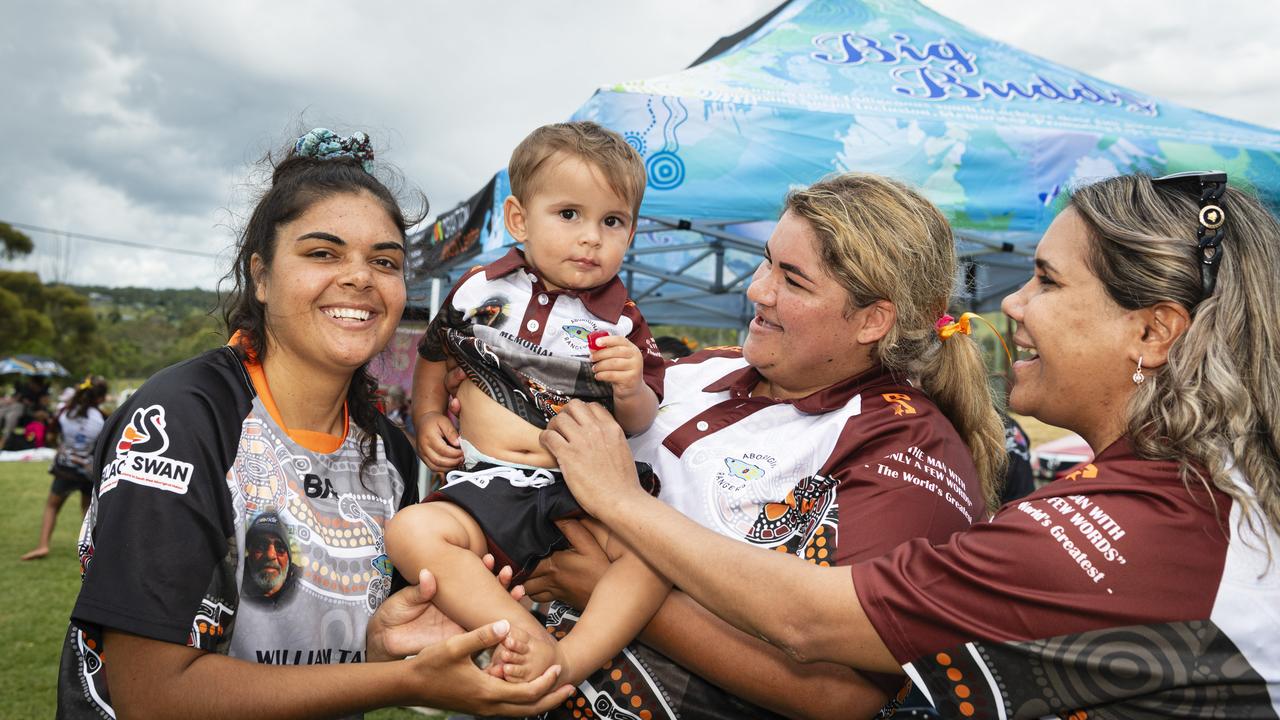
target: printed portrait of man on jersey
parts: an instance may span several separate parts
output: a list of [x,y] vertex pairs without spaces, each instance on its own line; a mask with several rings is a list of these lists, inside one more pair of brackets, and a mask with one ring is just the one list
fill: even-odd
[[292,553],[288,529],[275,512],[265,512],[255,518],[247,530],[245,540],[245,561],[240,594],[247,599],[278,604],[289,596],[295,577],[292,566]]

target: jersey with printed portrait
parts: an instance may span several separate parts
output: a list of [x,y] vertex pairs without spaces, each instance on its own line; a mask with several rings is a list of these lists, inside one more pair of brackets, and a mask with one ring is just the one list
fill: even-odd
[[[902,542],[919,537],[939,542],[983,516],[985,501],[971,457],[950,422],[925,395],[879,367],[797,400],[777,400],[750,394],[763,377],[735,349],[703,351],[667,367],[665,399],[651,428],[630,441],[637,460],[651,464],[660,484],[660,498],[700,524],[723,535],[764,550],[789,554],[815,565],[846,565],[885,553]],[[776,717],[733,696],[637,642],[581,686],[588,702],[624,717],[685,718]],[[569,629],[578,616],[573,610],[557,603],[548,622],[557,630]],[[867,675],[893,699],[903,685],[902,677]],[[770,592],[767,579],[760,579],[758,592]],[[571,717],[573,708],[565,707],[556,716]]]
[[383,527],[397,509],[416,501],[416,458],[405,436],[379,415],[374,462],[362,472],[361,443],[367,436],[353,423],[334,451],[314,451],[294,440],[272,415],[241,360],[226,346],[157,373],[108,420],[94,456],[98,478],[79,544],[83,582],[61,654],[57,716],[68,718],[114,717],[103,665],[111,659],[102,646],[104,628],[224,654],[258,664],[286,665],[362,662],[367,621],[391,590],[393,572],[383,548]]

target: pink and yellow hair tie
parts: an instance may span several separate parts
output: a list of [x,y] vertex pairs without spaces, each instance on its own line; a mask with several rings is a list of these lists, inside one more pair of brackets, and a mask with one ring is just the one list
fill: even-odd
[[1005,351],[1011,366],[1013,362],[1012,355],[999,330],[990,322],[978,314],[971,312],[964,312],[958,320],[948,314],[943,314],[935,324],[935,328],[940,340],[944,342],[957,333],[968,335],[972,334],[971,320],[976,319],[982,322],[992,329]]

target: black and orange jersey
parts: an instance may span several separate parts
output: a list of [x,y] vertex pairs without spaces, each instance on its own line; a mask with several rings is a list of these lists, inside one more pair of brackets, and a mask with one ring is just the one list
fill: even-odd
[[378,415],[374,462],[362,468],[363,430],[349,422],[343,437],[287,429],[281,421],[259,365],[242,362],[230,347],[222,347],[159,372],[110,417],[95,448],[95,489],[79,542],[83,579],[62,653],[58,694],[59,718],[113,717],[103,666],[102,630],[106,628],[267,664],[308,664],[361,662],[367,621],[390,592],[394,573],[383,549],[383,526],[395,511],[417,499],[416,458],[404,433]]

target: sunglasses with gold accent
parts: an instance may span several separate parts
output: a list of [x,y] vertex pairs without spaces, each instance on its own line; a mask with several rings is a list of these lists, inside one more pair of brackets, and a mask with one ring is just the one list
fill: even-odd
[[1203,292],[1202,299],[1212,296],[1215,289],[1218,270],[1223,252],[1222,243],[1225,237],[1225,212],[1223,207],[1228,178],[1227,173],[1220,171],[1192,171],[1172,174],[1151,179],[1154,186],[1167,186],[1192,192],[1199,200],[1199,209],[1197,234]]

